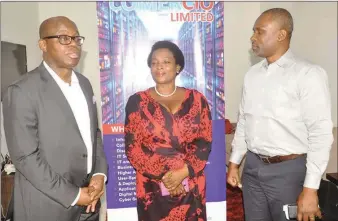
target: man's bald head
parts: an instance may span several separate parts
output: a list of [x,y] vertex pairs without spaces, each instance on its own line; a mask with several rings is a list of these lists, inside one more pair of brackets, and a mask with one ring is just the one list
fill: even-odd
[[279,24],[281,29],[284,29],[287,33],[290,40],[292,35],[293,29],[293,19],[290,13],[290,12],[285,9],[281,8],[271,8],[273,9],[269,9],[263,12],[261,16],[266,15],[271,16],[271,19],[275,21]]
[[56,17],[52,17],[47,19],[42,22],[39,29],[39,33],[40,39],[42,39],[47,36],[52,35],[56,34],[54,33],[53,33],[59,26],[63,24],[66,25],[73,25],[77,31],[77,27],[75,23],[68,18],[64,16],[58,16]]

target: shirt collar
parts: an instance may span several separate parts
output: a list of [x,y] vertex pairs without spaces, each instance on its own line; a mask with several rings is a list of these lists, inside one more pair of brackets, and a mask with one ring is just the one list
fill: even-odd
[[[279,67],[286,68],[293,64],[295,60],[295,57],[290,48],[277,60],[272,64],[277,64]],[[264,68],[268,68],[268,64],[267,59],[264,59],[262,63],[262,65]]]
[[[49,73],[54,79],[55,80],[59,83],[61,83],[68,84],[62,80],[59,75],[57,75],[53,69],[44,61],[43,62],[43,63],[45,67]],[[72,71],[71,80],[71,86],[74,83],[79,83],[78,79],[75,73],[73,72],[75,71]]]

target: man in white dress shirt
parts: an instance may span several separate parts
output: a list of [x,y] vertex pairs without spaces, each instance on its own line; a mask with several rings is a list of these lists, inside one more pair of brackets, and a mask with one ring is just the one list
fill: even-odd
[[[327,166],[331,145],[333,141],[330,98],[327,75],[324,69],[317,65],[301,59],[294,54],[289,47],[293,29],[293,20],[291,14],[285,9],[276,8],[264,11],[255,22],[251,39],[253,52],[258,56],[266,59],[251,67],[245,76],[241,103],[240,104],[238,124],[232,145],[227,182],[233,186],[242,186],[246,221],[256,220],[269,221],[276,221],[287,220],[283,210],[283,204],[298,204],[297,219],[302,221],[315,220],[316,216],[321,217],[318,202],[317,190],[320,184],[321,178]],[[242,182],[240,182],[238,168],[245,154],[246,158],[242,176]]]
[[89,80],[81,74],[73,71],[81,56],[81,48],[85,38],[80,35],[74,22],[65,17],[60,16],[47,19],[41,24],[39,46],[43,55],[43,61],[41,65],[10,85],[3,99],[4,127],[9,153],[16,168],[14,194],[14,221],[58,221],[99,220],[99,199],[103,193],[107,170],[107,163],[103,149],[100,131],[98,127],[97,111],[93,91]]

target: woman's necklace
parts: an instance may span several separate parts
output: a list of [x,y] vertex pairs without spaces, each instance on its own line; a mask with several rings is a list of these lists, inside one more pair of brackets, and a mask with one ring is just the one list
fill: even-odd
[[156,85],[154,88],[157,94],[162,97],[169,97],[172,96],[176,91],[177,87],[176,85],[174,91],[170,94],[164,95],[166,94],[162,94],[157,90]]

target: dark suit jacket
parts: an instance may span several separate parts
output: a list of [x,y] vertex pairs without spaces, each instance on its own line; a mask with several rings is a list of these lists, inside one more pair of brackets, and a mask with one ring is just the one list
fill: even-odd
[[88,185],[88,180],[94,172],[107,174],[107,164],[102,145],[101,135],[98,125],[96,105],[93,101],[93,91],[90,83],[87,78],[76,72],[81,87],[87,101],[90,117],[93,146],[93,168],[88,178],[87,172],[87,150],[71,108],[58,85],[42,64],[40,66],[9,86],[8,90],[3,99],[4,125],[9,152],[17,171],[15,175],[14,200],[14,221],[77,221],[80,215],[81,208],[77,206],[71,206],[79,191],[79,187]]

